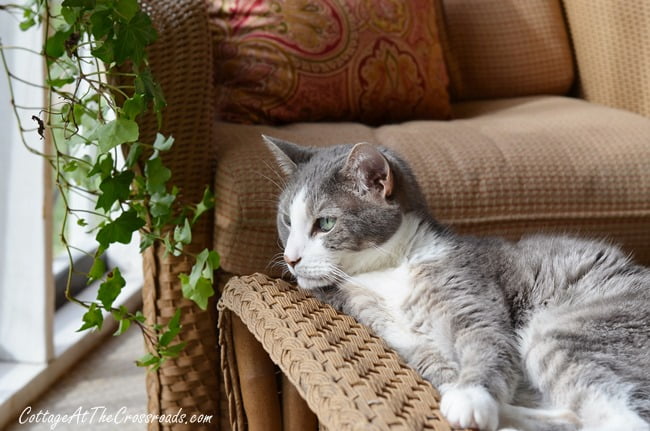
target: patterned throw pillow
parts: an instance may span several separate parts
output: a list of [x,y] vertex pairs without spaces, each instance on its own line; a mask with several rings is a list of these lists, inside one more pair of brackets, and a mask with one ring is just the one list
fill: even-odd
[[374,124],[419,119],[448,119],[451,111],[447,89],[448,78],[438,37],[433,0],[211,0],[210,13],[215,43],[216,80],[220,120],[248,123],[281,123],[303,121],[348,120]]

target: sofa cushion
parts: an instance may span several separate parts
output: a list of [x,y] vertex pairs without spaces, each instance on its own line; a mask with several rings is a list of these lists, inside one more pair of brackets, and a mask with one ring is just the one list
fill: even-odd
[[564,6],[575,52],[581,94],[586,99],[597,103],[629,110],[650,117],[650,52],[647,48],[650,44],[650,2],[643,0],[616,2],[605,0],[564,0]]
[[373,0],[362,1],[332,0],[313,2],[302,0],[257,1],[209,0],[211,21],[213,31],[219,115],[223,120],[248,123],[280,123],[301,121],[344,120],[376,124],[420,118],[448,119],[451,109],[447,88],[448,80],[438,36],[436,14],[433,2],[426,0],[399,1]]
[[573,82],[574,74],[572,54],[561,5],[559,0],[537,0],[515,1],[491,0],[439,0],[444,21],[443,30],[445,53],[450,76],[452,96],[455,100],[467,100],[512,97],[540,94],[567,94]]
[[319,146],[366,141],[384,145],[397,151],[410,162],[423,188],[431,210],[438,219],[463,233],[499,235],[514,239],[528,232],[571,232],[610,238],[621,243],[642,262],[650,262],[650,120],[638,115],[569,98],[547,96],[460,104],[455,107],[459,119],[450,122],[422,121],[373,128],[353,123],[303,123],[279,128],[221,123],[217,125],[219,149],[215,189],[217,193],[215,247],[222,255],[222,269],[237,274],[246,274],[258,271],[278,276],[279,268],[270,266],[271,259],[281,256],[275,225],[276,200],[284,179],[260,137],[262,133],[307,145]]

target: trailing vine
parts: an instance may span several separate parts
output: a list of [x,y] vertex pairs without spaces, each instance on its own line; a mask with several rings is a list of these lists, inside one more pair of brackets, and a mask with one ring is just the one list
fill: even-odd
[[[174,340],[181,330],[181,309],[164,325],[148,322],[140,311],[132,313],[123,306],[114,306],[126,283],[119,267],[107,268],[103,256],[113,243],[129,244],[136,232],[140,233],[140,251],[161,243],[169,255],[189,255],[195,262],[189,274],[180,274],[183,295],[204,310],[213,293],[213,274],[219,265],[219,255],[208,248],[193,256],[186,248],[192,241],[192,229],[201,215],[214,206],[213,193],[206,187],[201,201],[191,205],[180,205],[177,201],[180,190],[169,183],[172,173],[160,157],[174,145],[174,137],[158,134],[153,142],[141,142],[137,119],[150,109],[157,117],[160,128],[165,98],[149,67],[146,48],[158,38],[152,22],[136,0],[31,0],[23,4],[0,5],[0,10],[20,15],[19,29],[27,30],[35,26],[44,26],[44,41],[41,53],[22,47],[0,45],[0,56],[8,81],[12,106],[21,131],[22,143],[29,151],[46,159],[53,169],[54,183],[63,201],[64,215],[57,234],[67,253],[69,264],[66,299],[86,308],[79,331],[101,329],[106,311],[119,323],[115,336],[123,333],[132,325],[138,325],[147,340],[150,351],[135,363],[155,370],[168,358],[177,356],[185,345]],[[14,100],[14,82],[40,86],[26,81],[9,68],[5,53],[9,49],[22,49],[44,57],[46,64],[45,89],[48,101],[38,117],[22,118],[23,107]],[[97,250],[90,252],[93,263],[87,274],[88,284],[95,282],[99,285],[94,301],[82,300],[71,294],[70,285],[75,268],[72,250],[78,249],[69,240],[68,227],[73,222],[94,236]],[[51,142],[51,151],[40,150],[29,143],[25,133],[35,129],[40,137]],[[94,209],[73,208],[68,197],[73,194],[92,200]]]

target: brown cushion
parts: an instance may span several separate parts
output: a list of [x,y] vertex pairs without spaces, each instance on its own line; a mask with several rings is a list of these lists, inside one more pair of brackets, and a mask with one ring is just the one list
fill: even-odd
[[643,0],[612,1],[608,0],[565,0],[564,5],[575,51],[581,93],[587,100],[640,113],[650,117],[650,25],[650,2]]
[[566,94],[573,82],[574,74],[571,49],[559,0],[536,0],[514,1],[492,0],[439,0],[443,11],[446,60],[450,76],[452,96],[457,100],[468,100],[522,96],[540,94]]
[[255,1],[209,0],[211,21],[213,32],[218,100],[217,108],[221,119],[234,122],[255,123],[276,123],[329,120],[353,120],[376,124],[421,118],[432,119],[447,119],[451,110],[447,88],[448,79],[438,35],[435,5],[431,0],[417,0],[394,2],[379,0],[353,1],[330,0],[317,2],[299,0]]
[[464,233],[502,235],[513,239],[528,231],[570,232],[608,237],[620,242],[642,262],[650,262],[650,120],[637,115],[575,99],[547,96],[461,104],[455,107],[459,119],[450,122],[422,121],[372,128],[352,123],[302,123],[279,128],[221,123],[217,126],[219,147],[216,183],[217,198],[215,246],[222,255],[222,267],[231,273],[244,274],[259,271],[274,275],[280,274],[269,262],[281,252],[275,229],[276,201],[283,179],[259,135],[263,133],[307,145],[323,145],[368,141],[394,148],[410,162],[424,190],[430,207],[437,218]]

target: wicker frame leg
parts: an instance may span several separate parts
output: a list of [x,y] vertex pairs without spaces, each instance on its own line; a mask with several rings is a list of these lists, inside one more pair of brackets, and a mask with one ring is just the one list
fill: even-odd
[[282,405],[283,431],[318,431],[318,420],[315,414],[309,408],[305,400],[301,397],[300,393],[290,380],[283,373],[282,378]]
[[260,344],[247,329],[237,316],[233,316],[232,323],[233,340],[243,404],[249,431],[282,431],[282,422],[280,402],[278,396],[278,388],[276,380],[276,370],[270,359]]

